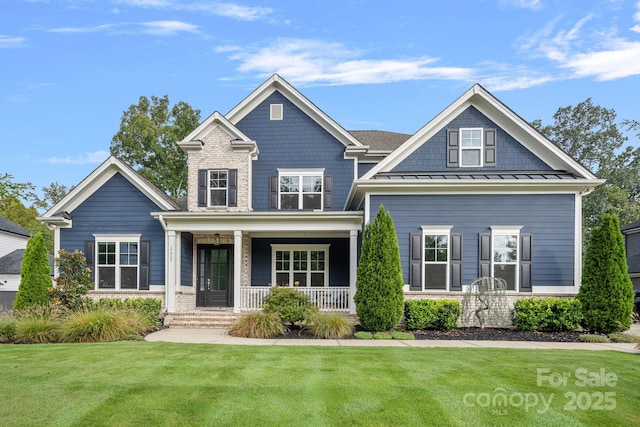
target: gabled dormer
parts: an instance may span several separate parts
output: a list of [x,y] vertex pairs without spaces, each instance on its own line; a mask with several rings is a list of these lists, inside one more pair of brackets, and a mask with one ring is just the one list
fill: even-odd
[[255,142],[246,136],[218,112],[214,112],[202,124],[178,144],[188,156],[188,211],[194,212],[199,211],[204,212],[227,211],[247,212],[252,210],[251,191],[252,161],[258,158],[258,148]]

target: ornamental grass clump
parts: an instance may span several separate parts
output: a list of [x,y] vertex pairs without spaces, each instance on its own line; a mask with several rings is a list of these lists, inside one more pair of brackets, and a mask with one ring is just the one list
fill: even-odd
[[14,318],[10,316],[2,315],[0,317],[0,343],[8,343],[13,341],[15,336],[16,330],[16,323]]
[[61,322],[64,315],[64,309],[53,304],[35,304],[14,312],[16,317],[14,342],[19,343],[51,343],[58,342],[62,333],[62,327]]
[[314,317],[310,324],[307,327],[316,337],[326,339],[340,339],[351,336],[353,333],[354,327],[347,317],[338,313],[321,313]]
[[64,324],[64,332],[61,339],[65,342],[105,342],[125,340],[134,337],[143,335],[146,329],[145,323],[138,313],[132,310],[124,310],[104,308],[99,307],[74,311],[69,315]]
[[245,314],[236,320],[229,331],[229,335],[237,337],[267,339],[285,335],[286,330],[279,315],[273,312],[258,311]]

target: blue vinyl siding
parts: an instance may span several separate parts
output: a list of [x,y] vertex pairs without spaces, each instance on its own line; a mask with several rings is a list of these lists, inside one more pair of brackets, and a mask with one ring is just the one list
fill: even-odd
[[[392,172],[429,172],[488,171],[549,171],[553,169],[546,164],[485,116],[474,107],[470,106],[462,113],[439,131],[431,138],[394,168]],[[446,130],[460,128],[477,128],[477,127],[497,129],[496,142],[496,166],[484,168],[447,168],[447,139]]]
[[330,244],[329,251],[329,286],[349,286],[349,239],[330,239],[314,238],[310,239],[278,238],[254,238],[251,242],[251,286],[268,286],[272,281],[272,251],[271,244]]
[[387,195],[371,196],[370,206],[372,218],[376,213],[381,203],[392,215],[398,237],[405,283],[409,283],[409,234],[422,232],[420,226],[453,225],[452,232],[463,232],[463,284],[467,285],[478,276],[478,234],[490,232],[490,226],[522,226],[521,233],[531,233],[533,237],[533,282],[533,286],[574,286],[574,259],[575,237],[574,226],[575,196],[559,194],[555,195],[514,195]]
[[[253,210],[258,211],[269,211],[269,177],[277,174],[277,168],[325,168],[325,175],[333,175],[333,210],[342,210],[353,179],[354,160],[344,160],[344,146],[279,92],[275,92],[235,125],[246,135],[257,142],[260,153],[257,161],[253,161]],[[283,104],[283,120],[270,121],[270,104]]]
[[136,188],[118,172],[71,213],[73,228],[60,230],[61,248],[70,251],[79,250],[84,252],[84,242],[88,240],[94,241],[93,234],[141,234],[141,240],[150,240],[150,274],[149,281],[150,285],[164,285],[165,281],[164,269],[165,265],[165,253],[164,232],[159,222],[150,216],[150,212],[161,209]]
[[181,285],[190,287],[193,286],[193,234],[184,232],[181,235]]

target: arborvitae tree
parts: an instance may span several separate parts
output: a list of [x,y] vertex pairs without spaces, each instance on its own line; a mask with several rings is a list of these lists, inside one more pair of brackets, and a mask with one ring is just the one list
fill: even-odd
[[582,284],[577,297],[581,302],[583,317],[582,326],[586,329],[593,332],[608,333],[623,331],[630,327],[633,308],[633,287],[628,272],[623,237],[620,231],[617,217],[608,214],[603,216],[599,225],[593,231],[585,255],[583,269]]
[[366,226],[364,232],[359,265],[357,269],[357,288],[355,296],[356,310],[361,325],[364,329],[372,331],[380,331],[392,329],[397,325],[403,315],[404,297],[403,289],[404,285],[398,243],[394,225],[390,213],[381,205],[374,221]]
[[52,281],[49,260],[42,233],[39,232],[28,241],[24,255],[21,268],[21,280],[17,294],[13,306],[14,310],[18,310],[28,306],[39,304],[45,304],[48,300],[48,295],[47,290],[52,287],[53,283]]

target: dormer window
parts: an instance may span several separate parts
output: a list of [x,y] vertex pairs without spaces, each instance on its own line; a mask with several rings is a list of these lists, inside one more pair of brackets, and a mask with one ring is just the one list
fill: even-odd
[[238,173],[237,169],[200,169],[198,172],[198,207],[209,207],[213,208],[230,207],[237,207],[237,177]]
[[209,178],[208,180],[209,184],[209,193],[208,206],[227,206],[227,193],[228,189],[227,185],[228,181],[228,170],[208,170]]

